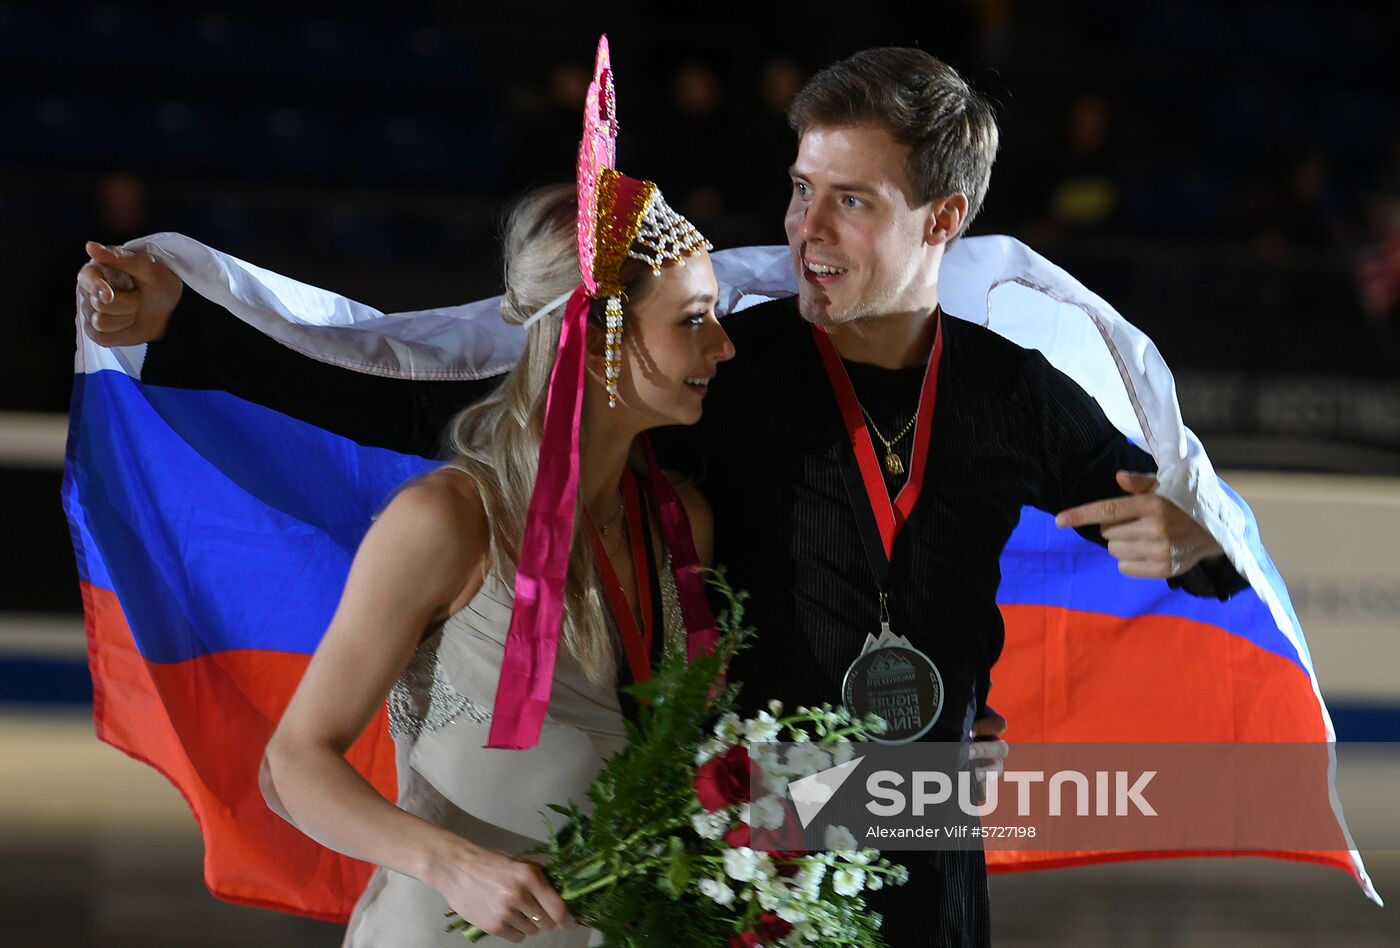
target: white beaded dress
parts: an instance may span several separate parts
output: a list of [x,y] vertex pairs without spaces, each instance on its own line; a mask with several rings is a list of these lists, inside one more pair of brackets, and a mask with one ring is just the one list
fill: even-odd
[[[579,665],[561,647],[548,710],[537,745],[525,750],[485,749],[512,606],[512,591],[495,577],[488,577],[472,601],[421,643],[389,696],[390,718],[398,771],[399,807],[482,845],[509,853],[524,853],[546,837],[548,804],[586,801],[586,793],[605,759],[625,745],[625,727],[615,683],[591,683]],[[413,878],[380,867],[357,904],[347,928],[344,948],[459,948],[466,943],[460,934],[444,934],[446,901],[437,891]],[[684,647],[685,631],[668,553],[664,569],[658,569],[665,649]],[[591,932],[579,926],[567,932],[541,932],[523,943],[541,948],[582,948],[590,943]],[[478,945],[507,945],[507,941],[489,937]]]

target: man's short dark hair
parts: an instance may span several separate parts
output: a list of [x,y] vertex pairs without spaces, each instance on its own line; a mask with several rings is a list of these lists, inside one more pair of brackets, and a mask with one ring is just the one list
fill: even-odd
[[788,122],[800,136],[813,127],[842,127],[868,123],[882,126],[909,149],[907,171],[919,205],[959,192],[967,196],[968,210],[960,234],[978,212],[985,196],[1000,137],[992,106],[951,67],[923,51],[910,48],[886,47],[862,51],[819,72],[801,89],[788,108]]

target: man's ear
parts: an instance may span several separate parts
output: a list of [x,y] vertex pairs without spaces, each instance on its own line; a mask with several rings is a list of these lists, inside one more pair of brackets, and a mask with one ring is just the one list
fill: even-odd
[[966,196],[960,192],[956,192],[938,200],[933,203],[926,233],[926,242],[932,245],[943,244],[958,235],[967,216],[969,204]]

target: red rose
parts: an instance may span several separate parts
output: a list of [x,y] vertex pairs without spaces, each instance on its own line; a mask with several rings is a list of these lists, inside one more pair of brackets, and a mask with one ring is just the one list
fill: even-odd
[[753,930],[732,936],[729,943],[729,948],[763,948],[763,946],[772,945],[792,932],[794,926],[772,912],[766,912],[761,915],[757,925]]
[[744,745],[734,745],[723,755],[715,757],[699,768],[694,783],[696,794],[703,807],[710,812],[725,807],[750,801],[750,762],[748,750]]
[[749,842],[742,843],[755,849],[772,853],[777,859],[779,852],[786,852],[790,855],[802,854],[811,850],[804,837],[799,819],[790,801],[785,799],[780,802],[784,810],[782,824],[776,829],[761,828],[751,833]]
[[[786,879],[796,875],[800,867],[790,861],[807,854],[806,850],[769,850],[768,854],[774,862],[777,872]],[[733,848],[750,847],[752,840],[752,832],[749,825],[741,822],[729,830],[724,837],[726,844]]]
[[773,912],[766,912],[761,915],[755,931],[761,938],[771,941],[776,941],[785,937],[793,931],[794,926]]
[[784,851],[779,850],[768,853],[775,864],[775,868],[779,875],[785,878],[791,878],[797,875],[801,867],[793,860],[808,854],[804,851]]

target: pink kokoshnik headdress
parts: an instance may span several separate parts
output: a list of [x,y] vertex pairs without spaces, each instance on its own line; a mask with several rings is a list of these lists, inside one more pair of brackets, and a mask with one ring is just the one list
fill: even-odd
[[[532,316],[526,325],[565,305],[557,357],[549,382],[536,481],[528,510],[517,563],[512,616],[499,677],[488,748],[524,749],[536,745],[551,693],[563,616],[563,600],[578,503],[580,422],[585,378],[586,324],[592,300],[606,298],[606,385],[610,406],[615,406],[621,365],[622,299],[621,267],[628,257],[647,262],[658,276],[663,266],[712,247],[690,222],[668,207],[655,183],[629,177],[614,170],[618,126],[607,35],[599,38],[594,77],[587,94],[577,169],[577,237],[581,285]],[[646,445],[659,514],[672,560],[688,636],[688,657],[707,652],[717,639],[684,509]]]

